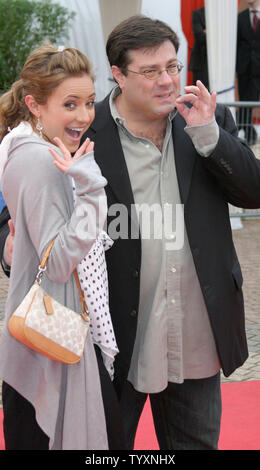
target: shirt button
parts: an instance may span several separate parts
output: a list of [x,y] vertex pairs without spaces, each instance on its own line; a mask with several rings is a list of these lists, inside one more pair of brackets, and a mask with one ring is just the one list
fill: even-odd
[[133,272],[133,276],[134,278],[138,278],[139,274],[139,271],[138,270],[134,270]]
[[175,299],[172,299],[171,302],[173,304],[175,304]]
[[176,272],[176,268],[172,267],[171,270],[172,273],[175,273]]
[[195,257],[198,257],[199,255],[199,249],[198,248],[194,248],[193,253]]
[[168,238],[168,239],[173,240],[175,239],[176,235],[174,234],[170,234]]
[[136,310],[132,310],[130,314],[131,317],[135,318],[137,315],[137,311]]

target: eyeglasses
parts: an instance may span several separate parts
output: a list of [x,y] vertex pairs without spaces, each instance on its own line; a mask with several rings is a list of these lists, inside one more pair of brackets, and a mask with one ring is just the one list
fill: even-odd
[[155,80],[159,78],[161,74],[165,71],[167,72],[169,76],[174,76],[180,73],[184,66],[183,65],[179,60],[175,63],[170,65],[164,69],[160,70],[154,69],[145,70],[144,72],[138,72],[128,69],[126,70],[128,71],[135,74],[142,75],[146,78],[150,80]]

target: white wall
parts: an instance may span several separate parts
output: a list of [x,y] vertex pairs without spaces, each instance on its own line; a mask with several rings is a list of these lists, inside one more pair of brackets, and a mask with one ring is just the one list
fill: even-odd
[[93,66],[94,72],[96,76],[95,87],[97,97],[97,101],[102,99],[109,91],[111,87],[109,80],[109,68],[105,51],[99,4],[98,0],[54,0],[59,4],[76,13],[76,17],[74,18],[73,25],[70,31],[69,39],[64,46],[71,46],[79,49],[89,58]]
[[181,17],[181,0],[142,0],[142,8],[141,13],[153,18],[156,18],[167,23],[176,33],[178,35],[180,42],[180,46],[179,50],[178,55],[179,60],[184,64],[184,68],[181,74],[181,91],[183,94],[183,88],[186,84],[187,70],[187,53],[188,49],[187,45],[187,41],[182,30]]

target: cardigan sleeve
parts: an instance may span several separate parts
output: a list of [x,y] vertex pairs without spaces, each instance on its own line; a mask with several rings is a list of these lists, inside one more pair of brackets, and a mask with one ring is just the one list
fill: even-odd
[[[5,170],[2,184],[4,197],[8,204],[15,227],[17,237],[19,234],[19,227],[16,227],[16,221],[25,224],[30,238],[40,261],[50,241],[56,238],[47,265],[46,275],[52,282],[64,283],[68,280],[74,269],[81,261],[91,248],[104,225],[107,211],[106,198],[104,188],[106,181],[95,161],[93,152],[85,155],[73,163],[66,175],[53,165],[53,158],[48,150],[48,145],[25,144],[15,149],[12,153]],[[71,178],[74,178],[77,196],[77,201],[74,206],[73,200]]]

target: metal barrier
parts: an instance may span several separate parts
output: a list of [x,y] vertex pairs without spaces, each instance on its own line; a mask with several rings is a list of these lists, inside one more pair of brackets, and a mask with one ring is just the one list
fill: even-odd
[[[239,137],[243,140],[245,140],[252,150],[257,158],[260,159],[260,102],[241,102],[237,101],[239,102],[225,103],[226,106],[230,108],[236,122],[239,132]],[[237,208],[233,206],[230,206],[230,217],[253,218],[260,218],[260,209],[251,209],[253,210]]]

